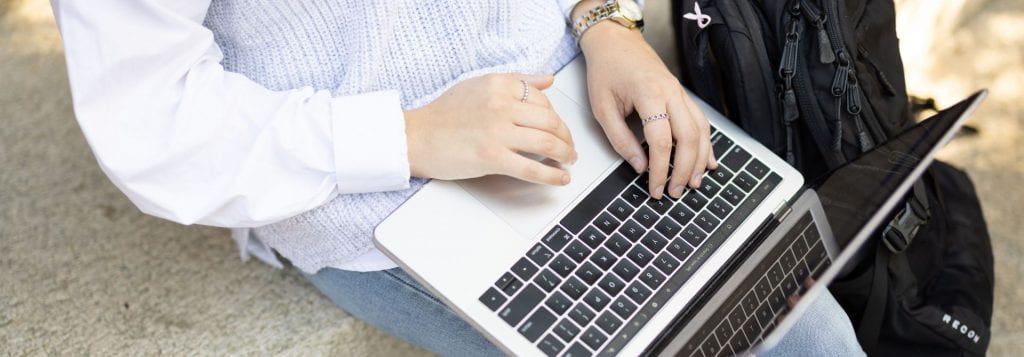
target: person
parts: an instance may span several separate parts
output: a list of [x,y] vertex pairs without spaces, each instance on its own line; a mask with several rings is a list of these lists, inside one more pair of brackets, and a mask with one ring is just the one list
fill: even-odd
[[[564,168],[578,158],[571,135],[541,91],[552,84],[552,74],[581,52],[587,58],[587,82],[593,113],[613,147],[638,172],[650,172],[650,195],[679,197],[686,186],[698,187],[703,173],[718,166],[710,148],[708,122],[637,29],[611,21],[597,21],[576,40],[570,28],[572,20],[606,3],[602,0],[509,0],[474,2],[396,0],[384,2],[307,0],[281,1],[195,0],[80,1],[50,0],[64,43],[75,115],[102,169],[142,212],[180,223],[230,227],[244,259],[252,255],[278,268],[288,261],[340,308],[406,341],[444,355],[489,355],[501,352],[371,245],[373,227],[429,179],[451,180],[498,174],[547,185],[565,185],[572,179]],[[842,338],[795,340],[793,347],[805,351],[817,344],[831,353],[858,351],[851,331]],[[842,331],[844,316],[833,301],[816,321],[837,321],[835,329],[816,322],[808,331]],[[635,110],[644,119],[643,136],[651,149],[646,153],[625,122]],[[536,153],[561,165],[548,165],[522,155]]]

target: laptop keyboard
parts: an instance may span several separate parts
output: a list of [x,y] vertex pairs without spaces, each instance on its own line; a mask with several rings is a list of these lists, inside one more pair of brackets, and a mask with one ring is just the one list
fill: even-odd
[[679,354],[687,356],[731,356],[747,350],[762,340],[766,333],[772,330],[778,317],[788,311],[787,298],[803,288],[805,279],[809,276],[819,276],[831,263],[825,250],[816,225],[812,224],[811,214],[807,212],[719,308],[687,343]]
[[716,250],[781,181],[781,177],[723,134],[713,129],[712,141],[714,153],[719,160],[719,169],[705,173],[700,189],[688,189],[678,201],[666,195],[660,200],[654,200],[647,194],[647,175],[637,175],[627,163],[623,162],[486,291],[479,300],[548,356],[588,356],[596,354],[617,354],[633,337]]

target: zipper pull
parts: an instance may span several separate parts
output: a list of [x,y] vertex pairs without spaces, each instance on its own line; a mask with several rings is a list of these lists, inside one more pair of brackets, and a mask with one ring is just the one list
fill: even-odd
[[858,142],[860,146],[861,152],[865,152],[871,149],[874,145],[873,141],[867,133],[866,130],[866,126],[859,114],[862,110],[860,97],[859,86],[855,78],[851,82],[850,87],[847,92],[847,112],[854,116],[854,121],[856,126]]
[[794,142],[794,138],[792,125],[799,117],[799,112],[796,98],[794,90],[791,88],[787,88],[784,93],[783,99],[784,105],[783,118],[786,131],[787,144],[786,153],[786,159],[789,164],[795,165]]
[[821,16],[820,20],[815,22],[818,32],[819,61],[824,64],[830,64],[835,62],[836,58],[832,48],[832,45],[824,25],[826,18]]
[[832,95],[838,97],[842,96],[846,91],[848,86],[849,70],[847,66],[843,65],[839,65],[836,69],[833,80],[831,88]]

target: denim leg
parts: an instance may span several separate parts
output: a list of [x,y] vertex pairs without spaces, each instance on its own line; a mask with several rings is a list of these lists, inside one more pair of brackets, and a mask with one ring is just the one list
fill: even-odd
[[354,316],[396,337],[440,355],[447,356],[498,356],[503,355],[495,346],[399,268],[373,272],[355,272],[326,268],[314,275],[304,276],[337,306]]
[[865,355],[856,338],[855,332],[848,316],[831,294],[827,291],[820,295],[782,340],[777,345],[761,356],[861,356]]

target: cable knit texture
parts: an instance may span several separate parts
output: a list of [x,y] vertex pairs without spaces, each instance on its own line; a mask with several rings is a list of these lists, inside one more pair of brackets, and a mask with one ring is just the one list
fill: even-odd
[[[563,11],[554,0],[425,1],[419,0],[213,0],[205,21],[224,54],[223,66],[229,71],[239,73],[275,91],[306,87],[330,90],[336,97],[389,89],[400,91],[403,110],[419,107],[430,102],[454,84],[464,79],[487,73],[554,73],[576,55],[578,51],[568,30]],[[319,208],[280,222],[254,229],[255,236],[306,272],[315,272],[325,267],[339,267],[375,249],[371,241],[374,228],[427,181],[413,178],[410,189],[402,191],[341,195]]]

